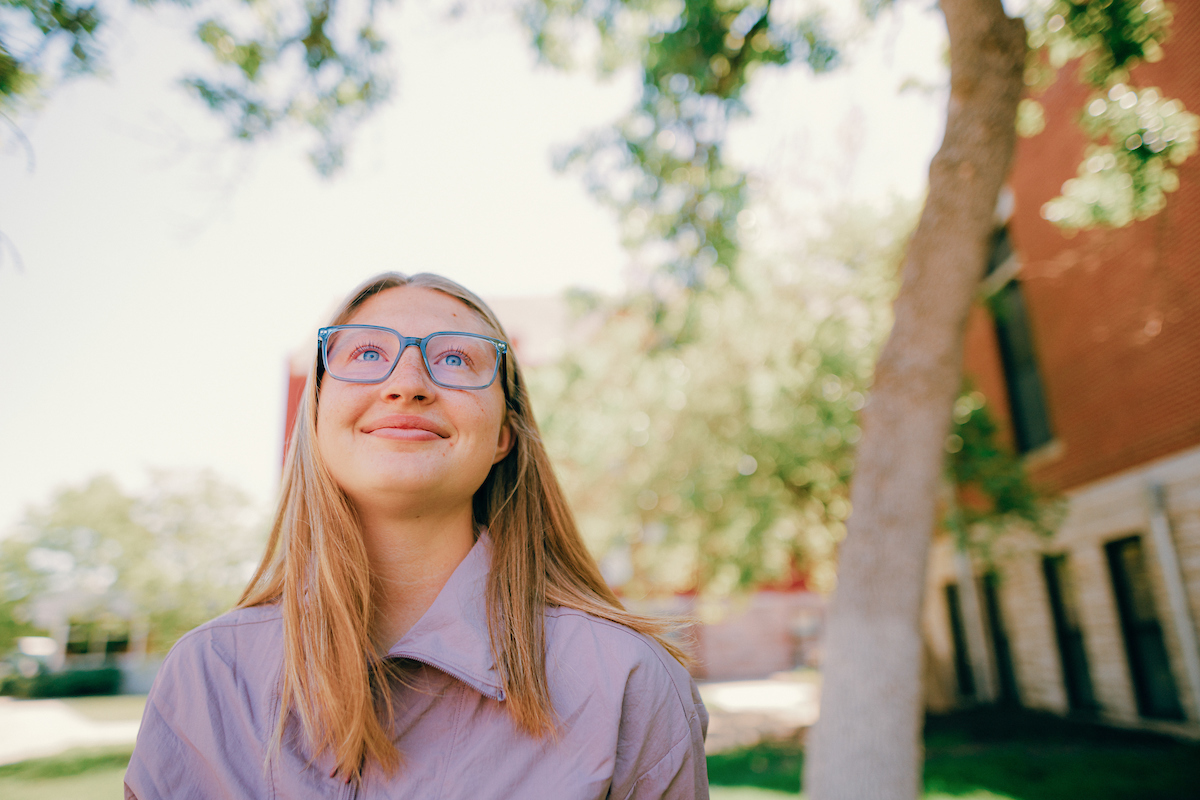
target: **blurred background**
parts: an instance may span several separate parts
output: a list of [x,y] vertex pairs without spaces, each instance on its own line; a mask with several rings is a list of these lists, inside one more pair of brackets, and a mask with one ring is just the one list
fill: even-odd
[[[0,700],[1,785],[5,796],[63,796],[66,779],[101,797],[121,768],[156,666],[180,634],[230,608],[261,555],[297,399],[321,324],[349,288],[380,270],[441,272],[492,303],[530,376],[539,423],[586,537],[610,582],[631,606],[694,618],[687,636],[714,720],[708,744],[717,796],[766,797],[797,790],[804,733],[818,717],[824,620],[847,520],[861,418],[949,102],[948,40],[941,12],[922,3],[526,3],[326,4],[328,30],[289,4],[120,4],[83,7],[16,3],[0,15],[0,498],[0,693],[21,698],[84,696],[84,700]],[[1190,4],[1030,2],[1005,4],[1026,19],[1031,50],[1013,167],[997,204],[987,266],[964,336],[964,383],[947,428],[945,493],[926,573],[922,628],[928,730],[926,784],[931,796],[1198,797],[1186,776],[1200,735],[1200,177],[1194,153],[1200,119],[1200,12]],[[954,771],[966,741],[1010,748],[969,774]],[[1121,60],[1098,58],[1095,40],[1115,32],[1136,44]],[[1096,770],[1092,757],[1120,774],[1165,782],[1152,796]],[[1034,776],[1012,766],[1033,751],[1051,754]],[[1129,6],[1117,29],[1107,8]]]

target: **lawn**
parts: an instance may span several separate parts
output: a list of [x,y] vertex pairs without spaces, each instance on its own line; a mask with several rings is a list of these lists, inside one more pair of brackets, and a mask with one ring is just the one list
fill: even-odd
[[0,798],[7,800],[119,800],[123,797],[123,777],[132,746],[99,750],[75,750],[50,758],[37,759],[6,765],[0,765]]
[[[925,731],[926,757],[924,776],[927,800],[1168,800],[1200,800],[1200,744],[1181,742],[1154,734],[1114,729],[1028,711],[981,710],[928,718]],[[785,797],[795,798],[803,763],[802,749],[794,743],[765,743],[753,748],[708,757],[713,800],[772,800]]]
[[[1200,800],[1200,744],[1180,742],[1153,734],[1117,730],[1026,711],[975,711],[928,719],[926,729],[925,800]],[[6,800],[121,800],[122,777],[130,752],[129,747],[97,751],[73,751],[56,757],[0,766],[0,796]],[[755,747],[708,757],[713,800],[795,800],[803,762],[802,749],[794,743],[764,743]],[[100,715],[120,711],[99,706],[92,711]]]

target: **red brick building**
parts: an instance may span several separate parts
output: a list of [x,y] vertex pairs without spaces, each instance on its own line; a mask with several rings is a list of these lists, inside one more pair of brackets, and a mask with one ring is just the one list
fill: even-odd
[[[926,626],[929,700],[932,707],[1005,699],[1032,707],[1089,714],[1112,721],[1200,736],[1200,653],[1197,648],[1200,607],[1200,154],[1178,167],[1179,186],[1158,215],[1117,230],[1095,230],[1068,236],[1041,216],[1041,210],[1077,172],[1087,141],[1076,123],[1093,91],[1077,82],[1070,64],[1043,97],[1047,127],[1037,136],[1020,140],[1009,185],[1014,201],[966,335],[965,367],[1024,460],[1035,483],[1066,496],[1069,513],[1050,541],[1016,531],[1003,537],[991,564],[965,558],[946,540],[936,544],[927,585]],[[1200,107],[1200,4],[1179,2],[1163,61],[1137,66],[1128,83],[1139,90],[1154,86],[1195,114]]]

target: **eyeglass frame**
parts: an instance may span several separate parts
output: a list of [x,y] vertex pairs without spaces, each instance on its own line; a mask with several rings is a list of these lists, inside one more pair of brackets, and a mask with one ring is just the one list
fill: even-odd
[[[510,345],[505,341],[481,334],[459,331],[436,331],[424,337],[407,337],[394,329],[383,326],[355,324],[346,324],[322,327],[318,331],[318,341],[321,371],[336,380],[348,383],[365,384],[377,384],[386,381],[391,375],[408,347],[417,345],[427,375],[434,384],[442,388],[472,391],[482,390],[491,386],[500,372],[502,361],[507,375],[507,356]],[[329,369],[327,349],[330,334],[342,329],[367,329],[384,331],[395,335],[400,340],[400,347],[391,366],[384,375],[377,379],[350,379],[337,376]],[[427,355],[426,347],[429,340],[440,335],[466,336],[491,342],[496,347],[497,359],[492,376],[487,383],[480,386],[463,386],[443,383],[434,377]],[[505,393],[507,397],[507,379],[504,384]]]

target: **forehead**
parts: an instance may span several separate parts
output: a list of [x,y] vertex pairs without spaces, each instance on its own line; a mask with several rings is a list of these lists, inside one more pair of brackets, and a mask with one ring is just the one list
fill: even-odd
[[350,324],[378,325],[391,328],[406,336],[424,336],[430,333],[449,330],[494,335],[479,316],[461,301],[442,292],[424,287],[404,286],[391,288],[372,296],[357,309],[346,322]]

